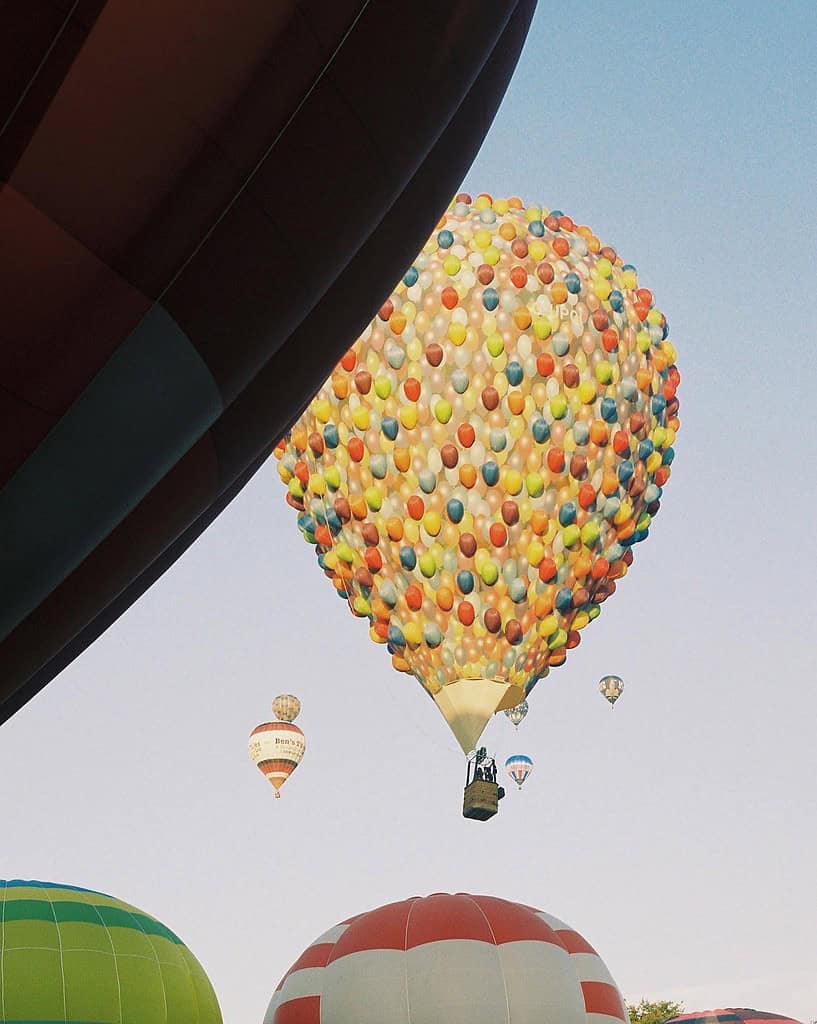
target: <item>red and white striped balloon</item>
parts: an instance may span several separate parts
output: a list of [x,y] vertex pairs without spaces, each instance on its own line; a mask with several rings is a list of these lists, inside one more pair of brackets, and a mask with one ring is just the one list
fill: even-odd
[[290,722],[278,721],[264,723],[256,727],[252,732],[249,739],[249,752],[252,759],[262,773],[275,789],[276,798],[280,796],[280,788],[302,760],[306,747],[305,737],[299,727]]
[[557,918],[533,908],[488,896],[438,894],[390,904],[353,918],[323,933],[296,961],[279,984],[264,1018],[264,1024],[555,1024],[620,1024],[628,1019],[621,994],[601,958],[582,936]]
[[686,1013],[673,1018],[668,1024],[714,1024],[770,1024],[801,1024],[792,1018],[773,1013],[745,1008],[728,1008]]

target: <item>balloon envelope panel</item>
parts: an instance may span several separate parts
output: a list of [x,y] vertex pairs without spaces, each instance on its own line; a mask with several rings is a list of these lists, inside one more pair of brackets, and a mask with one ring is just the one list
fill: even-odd
[[563,214],[509,200],[459,195],[379,312],[275,452],[304,537],[316,547],[319,564],[355,615],[369,620],[371,639],[388,647],[394,668],[414,675],[437,703],[466,751],[472,747],[492,712],[516,705],[551,668],[562,664],[632,561],[632,547],[647,537],[671,472],[678,420],[678,374],[667,322],[633,268],[588,229]]
[[110,896],[76,887],[41,881],[0,881],[0,949],[0,983],[3,993],[3,1020],[21,1024],[45,1021],[51,1022],[86,1021],[95,1024],[153,1024],[165,1020],[180,1024],[221,1024],[222,1019],[215,994],[200,964],[180,939],[158,920]]
[[453,1021],[474,1024],[528,1024],[532,1021],[557,1021],[561,1024],[616,1024],[628,1020],[622,996],[604,963],[589,943],[568,925],[547,913],[489,896],[435,894],[384,906],[348,920],[324,933],[297,960],[278,985],[263,1021],[269,1024],[408,1024],[412,1021]]

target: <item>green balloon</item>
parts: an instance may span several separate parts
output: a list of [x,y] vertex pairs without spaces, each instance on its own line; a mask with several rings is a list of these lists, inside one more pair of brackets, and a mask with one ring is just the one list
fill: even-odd
[[167,1020],[179,1024],[222,1024],[221,1012],[207,976],[195,957],[176,935],[156,919],[112,897],[78,887],[38,881],[0,881],[0,949],[0,984],[3,995],[3,1020],[17,1024],[37,1022],[93,1022],[97,1024],[150,1024]]

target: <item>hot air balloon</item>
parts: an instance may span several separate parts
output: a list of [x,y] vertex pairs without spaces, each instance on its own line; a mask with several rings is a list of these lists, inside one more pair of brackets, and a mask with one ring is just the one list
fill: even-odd
[[624,687],[624,682],[620,677],[613,675],[609,675],[604,677],[600,680],[599,687],[600,692],[613,707],[622,694]]
[[371,639],[387,647],[396,670],[414,675],[437,705],[466,753],[474,748],[492,713],[517,706],[551,668],[562,664],[632,561],[632,546],[646,538],[671,472],[679,404],[676,392],[680,379],[666,320],[631,266],[587,229],[562,213],[507,200],[460,194],[373,320],[275,451],[304,538],[316,548],[318,562],[354,615],[369,620]]
[[30,880],[0,881],[0,947],[5,951],[0,960],[0,990],[3,996],[0,1020],[12,1022],[47,1022],[92,1021],[96,1024],[154,1024],[159,1020],[182,1024],[221,1024],[222,1017],[214,991],[201,965],[179,937],[155,918],[116,898],[77,886]]
[[324,933],[299,957],[277,986],[264,1018],[264,1024],[368,1024],[452,1021],[474,1024],[523,1024],[546,1020],[566,1024],[611,1024],[628,1021],[624,1001],[608,969],[590,944],[567,924],[548,914],[523,905],[488,896],[438,894],[387,905],[347,920]]
[[688,1024],[736,1024],[741,1021],[745,1024],[765,1024],[765,1022],[773,1021],[779,1024],[802,1024],[792,1018],[772,1013],[743,1008],[736,1009],[732,1008],[705,1011],[683,1014],[672,1019],[668,1024],[680,1024],[684,1022]]
[[279,721],[288,722],[293,722],[297,717],[301,710],[301,704],[298,698],[289,694],[277,696],[272,703],[272,709],[275,716]]
[[531,773],[534,767],[534,763],[529,756],[522,754],[512,755],[505,760],[505,767],[509,775],[520,789]]
[[252,731],[249,741],[249,754],[255,764],[275,789],[275,797],[280,798],[280,789],[300,763],[305,753],[306,743],[303,731],[292,722],[300,710],[300,702],[289,694],[275,699],[273,709],[279,720],[260,724]]
[[[5,257],[0,275],[0,580],[0,723],[16,711],[126,610],[188,547],[254,474],[421,244],[475,156],[509,81],[533,13],[534,0],[513,0],[477,11],[465,0],[424,8],[379,3],[251,0],[149,3],[104,0],[52,10],[17,0],[0,13],[0,249]],[[397,30],[400,42],[389,53],[387,75],[375,72],[372,61]]]
[[524,700],[514,707],[505,709],[504,713],[508,719],[512,722],[516,729],[526,716],[528,712],[529,708],[528,702]]

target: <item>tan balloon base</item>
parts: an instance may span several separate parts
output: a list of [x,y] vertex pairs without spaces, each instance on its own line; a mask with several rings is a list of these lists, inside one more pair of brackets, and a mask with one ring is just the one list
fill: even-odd
[[524,692],[518,687],[507,682],[495,679],[475,678],[457,680],[444,686],[433,698],[466,755],[474,750],[490,718],[497,712],[516,706],[524,699]]

